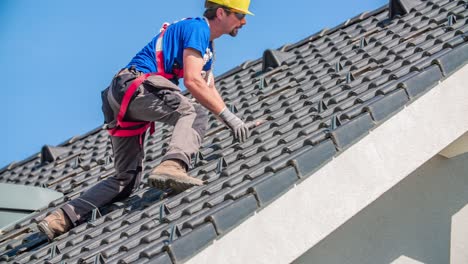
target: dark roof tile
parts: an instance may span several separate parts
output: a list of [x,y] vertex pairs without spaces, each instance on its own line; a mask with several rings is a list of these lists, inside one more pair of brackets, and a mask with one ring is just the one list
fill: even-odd
[[468,57],[468,44],[466,43],[462,45],[461,45],[453,50],[443,55],[434,61],[440,66],[440,67],[444,75],[447,76],[451,74],[461,67],[467,63]]
[[435,65],[430,67],[422,72],[404,81],[404,82],[400,83],[400,87],[404,88],[408,94],[411,99],[420,95],[424,92],[433,87],[438,83],[438,81],[442,79],[442,74],[439,67],[435,66]]
[[197,253],[205,247],[215,239],[217,235],[214,226],[210,223],[206,223],[195,229],[188,234],[179,238],[174,241],[169,243],[167,247],[169,253],[174,263],[182,263]]

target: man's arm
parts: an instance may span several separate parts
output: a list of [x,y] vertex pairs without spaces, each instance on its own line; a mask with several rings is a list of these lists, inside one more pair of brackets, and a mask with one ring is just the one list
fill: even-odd
[[198,51],[188,48],[184,50],[183,58],[184,62],[184,84],[185,86],[196,100],[202,105],[216,115],[220,114],[226,106],[222,98],[219,93],[216,89],[214,85],[214,81],[212,81],[210,86],[207,85],[206,81],[202,78],[201,73],[203,69],[203,59]]
[[209,87],[206,82],[202,77],[201,73],[203,66],[203,60],[199,52],[193,49],[187,48],[184,52],[183,58],[184,62],[184,85],[198,102],[217,116],[231,129],[235,138],[241,142],[245,142],[250,135],[249,127],[240,119],[234,114],[227,109],[223,99],[221,97],[214,85],[214,79]]

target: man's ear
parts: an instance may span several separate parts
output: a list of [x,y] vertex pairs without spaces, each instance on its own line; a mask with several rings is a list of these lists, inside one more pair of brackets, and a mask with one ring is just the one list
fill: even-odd
[[216,13],[217,18],[221,18],[226,15],[225,10],[222,8],[217,8]]

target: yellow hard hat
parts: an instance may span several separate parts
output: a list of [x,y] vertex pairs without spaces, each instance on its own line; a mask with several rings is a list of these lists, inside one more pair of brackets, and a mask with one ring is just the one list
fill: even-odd
[[249,11],[250,0],[206,0],[206,3],[209,2],[217,4],[230,8],[235,11],[243,14],[255,15]]

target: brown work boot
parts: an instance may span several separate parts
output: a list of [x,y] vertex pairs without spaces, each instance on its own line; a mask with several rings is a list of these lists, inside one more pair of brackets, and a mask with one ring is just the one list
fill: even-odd
[[50,240],[54,240],[52,239],[66,232],[71,229],[71,222],[61,209],[58,209],[51,213],[38,224],[38,228],[42,233],[46,234],[49,239]]
[[186,171],[185,165],[183,162],[175,160],[165,160],[152,171],[148,179],[149,186],[159,189],[164,190],[169,188],[178,193],[182,192],[191,187],[195,186],[199,186],[203,185],[203,181],[199,179],[189,176]]

